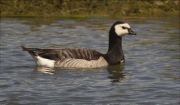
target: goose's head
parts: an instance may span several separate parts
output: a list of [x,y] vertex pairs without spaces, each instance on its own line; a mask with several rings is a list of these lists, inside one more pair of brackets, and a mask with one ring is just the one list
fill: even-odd
[[121,21],[118,21],[114,23],[113,27],[115,32],[117,36],[121,37],[125,35],[129,35],[127,34],[132,35],[136,35],[136,34],[131,28],[129,24]]

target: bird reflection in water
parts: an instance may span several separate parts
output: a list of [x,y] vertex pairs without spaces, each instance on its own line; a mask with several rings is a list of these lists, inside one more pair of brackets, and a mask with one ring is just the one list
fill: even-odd
[[[108,65],[107,70],[111,76],[108,76],[108,78],[112,80],[110,81],[115,83],[116,82],[120,82],[122,79],[123,81],[123,79],[125,75],[125,74],[122,73],[122,72],[124,68],[124,64],[120,64],[120,65],[109,66]],[[35,67],[34,70],[42,73],[49,74],[54,74],[56,69],[55,68],[41,67]],[[87,69],[83,70],[81,71],[87,71],[85,70]],[[96,70],[95,68],[94,70]]]
[[35,67],[34,70],[42,73],[49,74],[54,74],[55,70],[53,68],[43,67]]
[[123,81],[123,79],[125,75],[125,74],[122,73],[122,72],[124,68],[124,64],[120,64],[120,65],[109,66],[107,69],[109,73],[110,74],[112,75],[107,77],[113,81],[110,82],[120,82],[122,79]]

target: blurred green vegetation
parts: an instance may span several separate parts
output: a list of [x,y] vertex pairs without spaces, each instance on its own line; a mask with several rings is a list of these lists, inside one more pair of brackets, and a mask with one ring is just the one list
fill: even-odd
[[30,16],[57,17],[149,17],[170,16],[178,16],[179,14],[179,0],[1,0],[0,3],[0,8],[1,16]]

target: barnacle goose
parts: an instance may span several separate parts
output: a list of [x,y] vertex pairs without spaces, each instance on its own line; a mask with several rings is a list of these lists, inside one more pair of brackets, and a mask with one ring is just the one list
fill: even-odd
[[115,65],[124,62],[124,56],[122,48],[122,36],[129,34],[130,35],[135,35],[137,34],[133,31],[128,23],[120,21],[118,21],[114,23],[110,29],[109,34],[109,46],[108,50],[106,54],[103,54],[94,50],[85,48],[76,48],[56,49],[47,49],[31,48],[27,48],[23,46],[21,46],[22,50],[25,51],[29,52],[29,53],[32,57],[34,60],[36,64],[36,66],[53,67],[73,68],[92,68],[105,67],[109,65]]

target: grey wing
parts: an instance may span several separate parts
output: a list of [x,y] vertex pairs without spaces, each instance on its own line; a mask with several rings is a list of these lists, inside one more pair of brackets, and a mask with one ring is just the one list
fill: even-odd
[[99,59],[99,58],[102,54],[94,50],[83,48],[82,49],[78,48],[70,49],[71,48],[67,49],[41,49],[37,51],[36,50],[36,55],[40,56],[44,58],[46,58],[52,60],[61,60],[66,58],[81,59],[88,60],[88,61],[92,60],[96,60]]

